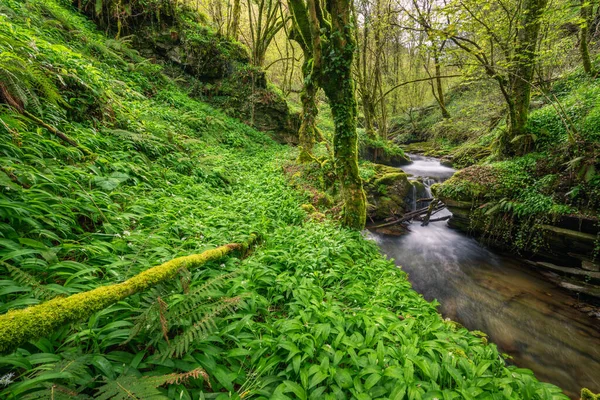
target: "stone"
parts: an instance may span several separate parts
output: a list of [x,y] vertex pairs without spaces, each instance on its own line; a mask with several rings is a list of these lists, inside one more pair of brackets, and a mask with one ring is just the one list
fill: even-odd
[[583,269],[590,271],[600,272],[600,264],[595,263],[590,261],[584,260],[583,260],[581,265]]
[[364,184],[368,202],[367,212],[370,219],[374,221],[381,221],[391,216],[403,215],[408,208],[405,200],[412,186],[408,179],[408,175],[399,169],[379,164],[374,164],[374,168],[377,173]]

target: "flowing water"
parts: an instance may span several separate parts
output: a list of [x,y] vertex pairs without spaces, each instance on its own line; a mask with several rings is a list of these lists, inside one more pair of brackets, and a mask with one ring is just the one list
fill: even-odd
[[[586,386],[594,392],[600,392],[600,322],[572,307],[578,301],[517,260],[496,254],[482,247],[478,242],[447,226],[447,222],[433,222],[424,228],[415,222],[410,227],[410,233],[400,237],[387,236],[371,233],[371,238],[377,242],[384,253],[395,260],[408,274],[413,287],[428,300],[436,299],[441,303],[440,310],[443,316],[453,319],[471,330],[485,331],[501,351],[509,354],[517,366],[533,370],[538,379],[558,385],[572,398],[578,398],[580,389]],[[401,169],[415,177],[422,177],[427,191],[431,181],[443,181],[451,176],[455,170],[443,166],[435,159],[417,156],[410,156],[415,162]],[[443,210],[433,218],[450,214]],[[415,200],[424,193],[410,196]]]

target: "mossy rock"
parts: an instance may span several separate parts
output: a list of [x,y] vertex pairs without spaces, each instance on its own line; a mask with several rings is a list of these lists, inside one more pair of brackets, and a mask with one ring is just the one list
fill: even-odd
[[391,216],[403,214],[407,208],[405,200],[412,187],[411,183],[408,179],[408,175],[397,168],[379,164],[372,164],[376,174],[365,182],[365,189],[369,205],[367,211],[369,217],[373,220],[382,220]]
[[225,37],[217,35],[208,28],[198,25],[189,26],[184,23],[174,26],[168,26],[158,32],[148,27],[136,36],[136,46],[145,57],[158,58],[167,62],[172,70],[172,75],[181,78],[181,70],[190,77],[183,76],[190,89],[190,95],[220,109],[230,116],[237,118],[259,130],[266,132],[273,132],[273,138],[281,142],[290,143],[297,143],[297,133],[300,123],[299,115],[292,115],[283,94],[277,89],[269,84],[265,72],[261,68],[251,65],[248,50],[240,44]]
[[386,174],[375,180],[374,184],[375,186],[384,185],[391,185],[398,181],[403,181],[407,176],[405,173],[401,172],[397,172],[395,173],[390,173]]
[[366,138],[361,141],[360,148],[360,157],[365,160],[371,161],[371,162],[394,167],[410,164],[412,161],[397,144],[390,141],[376,141]]

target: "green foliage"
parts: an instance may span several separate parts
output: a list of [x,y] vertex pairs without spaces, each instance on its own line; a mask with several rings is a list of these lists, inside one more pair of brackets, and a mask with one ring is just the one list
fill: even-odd
[[[412,290],[405,274],[359,234],[328,222],[305,221],[306,214],[299,206],[307,200],[289,185],[280,167],[296,154],[254,130],[197,101],[164,77],[160,68],[146,63],[130,65],[129,51],[114,46],[107,60],[95,50],[109,44],[84,19],[50,0],[7,1],[13,16],[2,18],[2,27],[33,39],[38,50],[33,67],[52,65],[58,82],[69,77],[76,83],[59,92],[69,107],[40,98],[44,119],[93,151],[97,156],[87,158],[80,150],[57,142],[48,132],[5,108],[0,111],[0,258],[1,262],[0,313],[23,308],[52,297],[60,298],[123,281],[151,267],[180,256],[201,252],[224,242],[242,242],[249,232],[261,232],[266,240],[242,261],[231,257],[176,276],[145,293],[138,293],[95,313],[85,321],[66,323],[42,339],[28,342],[9,355],[0,356],[1,398],[203,398],[413,398],[440,397],[565,399],[558,388],[537,381],[529,371],[506,365],[494,345],[441,317],[434,306]],[[42,4],[53,9],[71,29],[47,29],[54,19],[42,11]],[[75,108],[80,119],[69,117]]]

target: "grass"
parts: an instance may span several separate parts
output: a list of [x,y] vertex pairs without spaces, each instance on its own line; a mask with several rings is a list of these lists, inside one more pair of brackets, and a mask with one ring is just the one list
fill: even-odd
[[404,272],[380,255],[376,246],[356,232],[342,229],[332,221],[314,222],[300,206],[308,200],[289,185],[281,167],[295,158],[295,151],[197,101],[125,45],[114,46],[71,8],[51,0],[6,0],[0,14],[0,33],[18,43],[1,48],[31,63],[32,70],[47,77],[61,97],[52,101],[46,91],[17,78],[12,93],[22,88],[27,98],[36,99],[27,109],[92,152],[92,156],[60,142],[51,132],[3,104],[0,114],[0,243],[0,313],[126,280],[136,274],[174,258],[197,253],[229,242],[243,242],[255,231],[263,240],[245,259],[230,257],[193,271],[181,270],[177,278],[122,300],[85,320],[63,325],[48,336],[33,340],[0,358],[0,398],[181,398],[333,399],[410,398],[546,399],[565,398],[557,387],[537,381],[530,371],[507,366],[495,346],[484,337],[441,318],[434,306],[412,290]]

